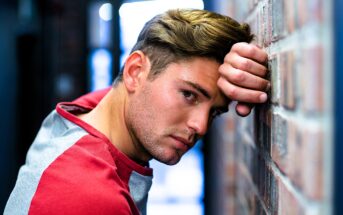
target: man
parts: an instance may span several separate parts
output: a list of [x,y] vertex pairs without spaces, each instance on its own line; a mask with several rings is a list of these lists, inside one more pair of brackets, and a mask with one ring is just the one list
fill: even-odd
[[239,102],[235,110],[241,115],[248,115],[254,103],[264,103],[267,98],[264,91],[268,89],[269,82],[263,78],[267,70],[264,65],[267,59],[266,53],[256,46],[248,44],[253,38],[248,25],[241,25],[228,17],[202,10],[172,10],[155,17],[146,24],[139,36],[137,42],[125,63],[120,76],[114,83],[112,88],[93,93],[82,97],[73,102],[59,103],[56,108],[45,120],[37,136],[28,153],[26,163],[20,170],[16,185],[5,208],[5,214],[145,214],[147,197],[151,185],[152,171],[147,163],[153,158],[168,165],[176,164],[181,158],[206,132],[214,118],[227,110],[230,101],[235,100]]

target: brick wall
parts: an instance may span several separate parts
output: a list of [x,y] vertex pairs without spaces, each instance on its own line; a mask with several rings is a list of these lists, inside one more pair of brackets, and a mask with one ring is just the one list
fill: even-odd
[[332,111],[332,83],[333,70],[331,41],[331,0],[227,0],[216,2],[217,11],[233,17],[240,21],[249,23],[257,37],[255,42],[268,51],[270,73],[268,77],[271,81],[272,87],[268,104],[258,106],[248,118],[239,118],[233,111],[215,123],[220,127],[216,135],[216,140],[214,153],[218,152],[214,167],[219,172],[224,172],[224,178],[219,186],[223,188],[217,195],[225,198],[215,206],[224,214],[332,214],[332,186]]

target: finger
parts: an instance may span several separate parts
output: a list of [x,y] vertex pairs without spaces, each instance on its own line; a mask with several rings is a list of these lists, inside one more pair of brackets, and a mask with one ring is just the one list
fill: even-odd
[[250,44],[243,42],[239,43],[237,43],[232,46],[231,51],[238,53],[240,56],[244,57],[249,58],[263,64],[267,62],[268,58],[268,57],[267,53],[253,44]]
[[[234,68],[249,72],[250,73],[256,75],[260,77],[265,77],[267,73],[267,67],[259,63],[247,58],[240,56],[239,55],[235,53],[234,55],[233,53],[229,59],[228,57],[226,62],[234,67]],[[226,63],[223,64],[226,65]]]
[[238,86],[250,89],[258,90],[263,91],[267,91],[270,87],[270,85],[269,81],[258,76],[254,75],[242,70],[231,67],[231,65],[227,64],[225,65],[221,65],[218,72],[230,82]]
[[253,105],[247,103],[243,103],[239,102],[239,104],[238,102],[236,106],[235,110],[236,108],[236,113],[241,116],[244,117],[249,115],[253,107]]
[[267,99],[267,94],[263,92],[255,90],[247,89],[236,86],[227,81],[224,77],[220,77],[217,82],[218,87],[219,87],[226,96],[232,100],[239,101],[237,102],[256,103],[264,103]]

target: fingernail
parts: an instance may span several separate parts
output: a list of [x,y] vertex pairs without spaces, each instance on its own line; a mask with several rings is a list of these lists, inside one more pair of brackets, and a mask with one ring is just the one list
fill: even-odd
[[262,94],[261,94],[259,98],[260,98],[260,102],[266,102],[267,100],[267,95],[268,94],[264,93]]
[[269,84],[268,82],[266,89],[266,91],[270,90],[271,86],[270,82]]

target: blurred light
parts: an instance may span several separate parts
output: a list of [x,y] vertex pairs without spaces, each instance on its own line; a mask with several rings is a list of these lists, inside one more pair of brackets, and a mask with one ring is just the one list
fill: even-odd
[[108,21],[112,20],[112,4],[108,3],[104,3],[100,8],[99,10],[99,14],[100,18],[104,20],[104,21]]
[[97,2],[92,2],[88,10],[88,25],[89,23],[88,32],[88,44],[90,48],[106,48],[111,49],[113,46],[113,35],[112,30],[113,32],[112,13],[112,5],[109,3],[105,3],[105,4]]
[[91,91],[102,89],[109,86],[111,82],[112,77],[111,76],[112,60],[112,56],[111,54],[108,50],[104,49],[96,49],[91,55]]
[[31,20],[33,15],[33,9],[32,0],[19,0],[19,11],[18,9],[20,19],[27,21],[27,20]]
[[73,88],[73,79],[69,74],[63,73],[58,76],[56,82],[57,93],[62,97],[67,97],[72,94]]

